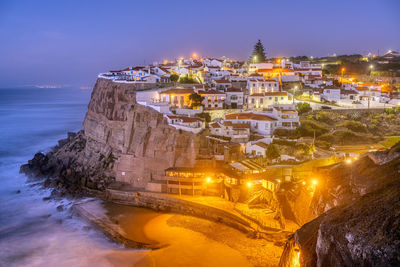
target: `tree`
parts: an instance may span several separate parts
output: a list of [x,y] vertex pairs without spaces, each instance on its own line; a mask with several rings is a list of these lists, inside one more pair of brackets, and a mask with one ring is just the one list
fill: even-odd
[[267,149],[266,152],[266,157],[269,159],[273,160],[279,157],[280,155],[278,148],[273,144],[270,144]]
[[189,99],[191,103],[190,106],[191,108],[201,106],[202,104],[202,102],[204,99],[205,98],[200,95],[196,93],[193,93],[189,95]]
[[265,62],[266,60],[266,56],[264,47],[260,40],[258,40],[254,47],[253,52],[249,60],[252,63],[256,63]]
[[296,109],[299,115],[306,113],[312,110],[312,109],[309,103],[305,102],[299,102],[298,104],[297,102]]
[[179,78],[180,77],[176,74],[171,74],[170,77],[171,82],[177,82]]

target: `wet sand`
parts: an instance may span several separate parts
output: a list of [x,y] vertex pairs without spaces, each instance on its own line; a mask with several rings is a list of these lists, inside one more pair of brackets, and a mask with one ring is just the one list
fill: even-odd
[[282,249],[263,239],[249,239],[241,232],[221,224],[189,216],[160,213],[146,209],[108,203],[103,205],[110,220],[118,225],[123,232],[125,237],[137,241],[157,245],[163,248],[155,250],[137,250],[123,249],[111,252],[105,258],[114,266],[239,266],[276,266]]

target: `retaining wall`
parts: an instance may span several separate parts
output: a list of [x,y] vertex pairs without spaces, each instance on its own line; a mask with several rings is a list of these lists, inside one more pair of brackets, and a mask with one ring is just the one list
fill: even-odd
[[159,194],[156,194],[148,192],[121,191],[117,190],[107,189],[106,194],[106,200],[121,204],[131,205],[139,207],[149,208],[158,211],[169,212],[173,212],[191,216],[199,217],[217,222],[222,223],[246,233],[255,231],[254,230],[249,222],[242,218],[224,210],[201,204],[180,199]]

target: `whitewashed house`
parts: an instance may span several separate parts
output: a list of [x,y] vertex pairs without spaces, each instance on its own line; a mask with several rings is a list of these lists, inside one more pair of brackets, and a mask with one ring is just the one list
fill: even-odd
[[199,90],[196,92],[204,98],[202,103],[205,109],[223,109],[225,101],[226,95],[224,92],[222,92],[215,90]]
[[321,95],[321,99],[323,99],[327,101],[334,102],[339,102],[341,97],[341,92],[340,88],[338,88],[331,86],[329,86],[324,88]]
[[276,128],[278,124],[278,120],[271,115],[264,114],[250,113],[234,113],[225,115],[225,120],[234,123],[246,123],[250,125],[250,130],[264,136],[271,136]]
[[251,155],[255,157],[266,157],[266,151],[268,147],[268,144],[265,143],[260,141],[255,141],[257,142],[251,142],[247,143],[246,148],[246,154]]
[[210,134],[213,135],[218,136],[229,137],[230,138],[232,142],[242,143],[248,141],[250,137],[250,125],[246,123],[234,123],[230,121],[224,121],[220,122],[215,122],[210,124]]
[[200,131],[204,129],[204,120],[200,118],[194,117],[190,117],[175,115],[165,114],[164,116],[167,120],[169,125],[173,126],[177,129],[179,129],[195,133],[199,133]]
[[225,90],[226,97],[225,99],[225,103],[227,108],[238,109],[242,109],[244,104],[244,93],[241,89],[235,88],[229,88]]
[[248,96],[247,101],[247,105],[249,109],[260,109],[267,108],[272,105],[281,104],[291,104],[292,102],[289,98],[289,97],[288,93],[283,91],[284,92],[270,92],[258,93],[254,93]]
[[255,79],[249,79],[247,83],[247,87],[250,95],[256,93],[271,92],[275,92],[279,91],[279,83],[278,79],[270,79],[259,78]]

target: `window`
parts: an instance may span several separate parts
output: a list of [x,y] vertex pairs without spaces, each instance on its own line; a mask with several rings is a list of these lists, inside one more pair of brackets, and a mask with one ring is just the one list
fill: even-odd
[[278,97],[275,97],[275,101],[278,101]]
[[260,98],[260,104],[263,104],[263,98]]
[[281,100],[285,99],[283,98],[285,97],[281,97]]
[[251,100],[252,105],[253,104],[255,103],[255,99],[253,97]]
[[272,100],[272,97],[269,97],[269,100]]

